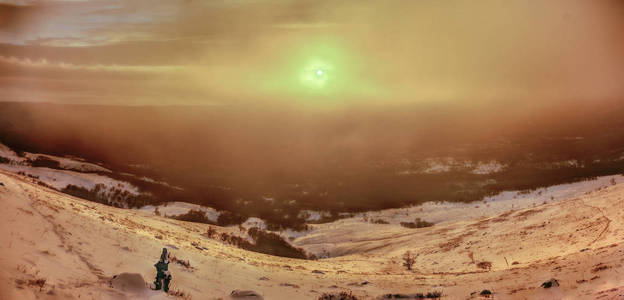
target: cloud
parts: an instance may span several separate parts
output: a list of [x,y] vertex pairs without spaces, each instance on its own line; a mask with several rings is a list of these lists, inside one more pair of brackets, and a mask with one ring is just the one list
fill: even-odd
[[[481,1],[477,3],[466,1],[335,1],[317,0],[286,1],[280,0],[248,1],[93,0],[89,1],[37,1],[24,5],[6,4],[8,30],[0,27],[0,53],[5,63],[24,76],[45,76],[33,69],[46,70],[46,75],[55,76],[53,70],[82,74],[105,73],[111,75],[143,74],[147,76],[175,75],[188,81],[187,88],[204,93],[207,89],[224,99],[246,98],[271,102],[297,101],[313,103],[345,102],[366,104],[377,101],[399,103],[440,101],[458,105],[478,102],[503,103],[549,99],[618,97],[624,93],[616,81],[624,75],[624,38],[619,29],[623,24],[623,5],[616,2],[552,1],[529,4],[523,1]],[[311,89],[297,79],[309,66],[319,63],[332,68],[327,89]]]
[[0,63],[19,66],[21,67],[44,68],[66,70],[75,70],[97,72],[150,72],[154,73],[171,72],[178,72],[183,71],[188,67],[182,66],[138,66],[116,65],[102,65],[98,64],[92,65],[77,65],[72,63],[48,61],[47,59],[43,58],[37,60],[33,60],[29,58],[7,57],[0,55]]
[[41,11],[36,7],[30,6],[24,1],[13,1],[9,2],[0,2],[0,32],[7,33],[16,33],[26,29]]

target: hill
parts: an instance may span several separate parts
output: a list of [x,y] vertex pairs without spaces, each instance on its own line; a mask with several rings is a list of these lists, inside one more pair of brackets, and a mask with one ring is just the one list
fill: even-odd
[[[165,299],[174,297],[144,289],[121,289],[112,277],[125,273],[138,273],[148,282],[156,274],[153,267],[163,247],[168,247],[182,264],[172,264],[174,289],[190,294],[193,299],[226,299],[233,289],[252,290],[269,299],[317,299],[322,293],[350,290],[360,299],[376,299],[385,294],[409,294],[441,291],[446,299],[475,299],[483,289],[491,290],[498,299],[616,299],[624,294],[624,276],[621,272],[624,230],[624,184],[619,183],[552,203],[475,219],[439,224],[431,227],[414,229],[393,226],[389,231],[358,231],[335,222],[332,230],[308,238],[307,243],[330,242],[349,250],[344,256],[317,260],[304,260],[276,257],[243,250],[206,236],[207,225],[167,219],[142,211],[121,209],[79,199],[36,184],[26,177],[0,171],[0,199],[4,214],[0,226],[0,232],[7,242],[0,244],[2,299]],[[401,256],[409,250],[418,255],[412,272],[402,266]],[[545,289],[539,285],[555,277],[561,286]]]

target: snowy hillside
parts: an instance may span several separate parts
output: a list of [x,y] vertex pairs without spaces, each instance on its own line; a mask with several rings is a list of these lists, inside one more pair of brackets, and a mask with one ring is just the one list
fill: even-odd
[[[384,229],[362,224],[337,223],[305,238],[304,244],[332,244],[347,256],[313,261],[275,257],[242,250],[205,235],[208,225],[176,221],[135,210],[125,210],[93,203],[65,195],[29,182],[27,178],[0,171],[0,199],[7,217],[0,219],[0,234],[8,238],[8,242],[0,244],[0,299],[176,299],[147,289],[145,282],[151,281],[155,273],[153,266],[164,246],[182,263],[169,266],[173,277],[173,290],[183,292],[195,299],[242,299],[228,296],[235,290],[250,290],[266,299],[317,299],[323,293],[336,293],[349,290],[360,299],[376,299],[390,293],[404,295],[440,291],[445,299],[478,299],[480,290],[491,290],[497,299],[616,299],[624,294],[621,255],[623,249],[620,234],[624,229],[624,185],[619,183],[553,203],[476,219],[440,224],[427,228],[411,229],[390,225]],[[402,266],[401,258],[408,249],[417,255],[412,272]],[[547,290],[539,286],[554,277],[561,285]]]

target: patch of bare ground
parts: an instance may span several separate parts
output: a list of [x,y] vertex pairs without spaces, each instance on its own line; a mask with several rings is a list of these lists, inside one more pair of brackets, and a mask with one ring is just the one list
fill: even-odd
[[442,252],[447,252],[460,246],[461,243],[463,242],[464,238],[471,236],[477,232],[478,231],[469,231],[467,232],[462,234],[445,242],[438,245],[438,246]]
[[517,219],[526,218],[533,215],[537,214],[545,210],[545,208],[538,208],[540,209],[534,208],[536,209],[531,209],[523,211],[521,211],[515,214],[514,217]]
[[514,213],[513,209],[512,211],[509,211],[500,215],[499,216],[492,219],[490,221],[494,223],[499,223],[507,221],[509,216]]

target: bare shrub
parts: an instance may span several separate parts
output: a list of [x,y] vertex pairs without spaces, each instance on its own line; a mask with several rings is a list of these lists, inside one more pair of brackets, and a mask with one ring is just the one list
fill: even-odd
[[192,298],[189,292],[185,291],[179,289],[174,287],[175,288],[171,288],[168,292],[169,295],[186,300],[191,300]]
[[370,223],[377,224],[388,224],[390,223],[382,219],[374,219],[370,221],[372,222]]
[[413,256],[411,252],[412,251],[408,251],[404,253],[403,258],[403,266],[407,268],[407,270],[411,271],[412,270],[412,266],[415,264],[416,260],[416,256]]
[[216,223],[209,219],[203,211],[194,209],[190,209],[187,213],[174,216],[170,216],[170,218],[176,219],[182,221],[192,222],[196,223],[213,224],[213,225]]
[[414,222],[401,222],[400,225],[407,228],[421,228],[430,227],[434,225],[434,224],[423,220],[419,218],[416,218]]
[[488,261],[484,261],[477,263],[477,267],[482,269],[490,271],[492,267],[492,263]]
[[38,287],[40,292],[46,284],[46,279],[40,278],[36,278],[38,279],[33,279],[25,281],[20,280],[16,280],[16,282],[18,285],[22,284],[26,284],[27,286]]
[[206,233],[204,235],[207,237],[212,239],[217,233],[217,232],[212,226],[208,226]]
[[174,256],[172,258],[171,256],[171,261],[179,265],[188,269],[193,269],[190,264],[190,262],[189,260],[185,260],[178,258]]
[[320,300],[355,300],[359,299],[357,297],[353,295],[351,291],[347,292],[345,291],[341,291],[343,292],[335,293],[324,293],[317,299]]

